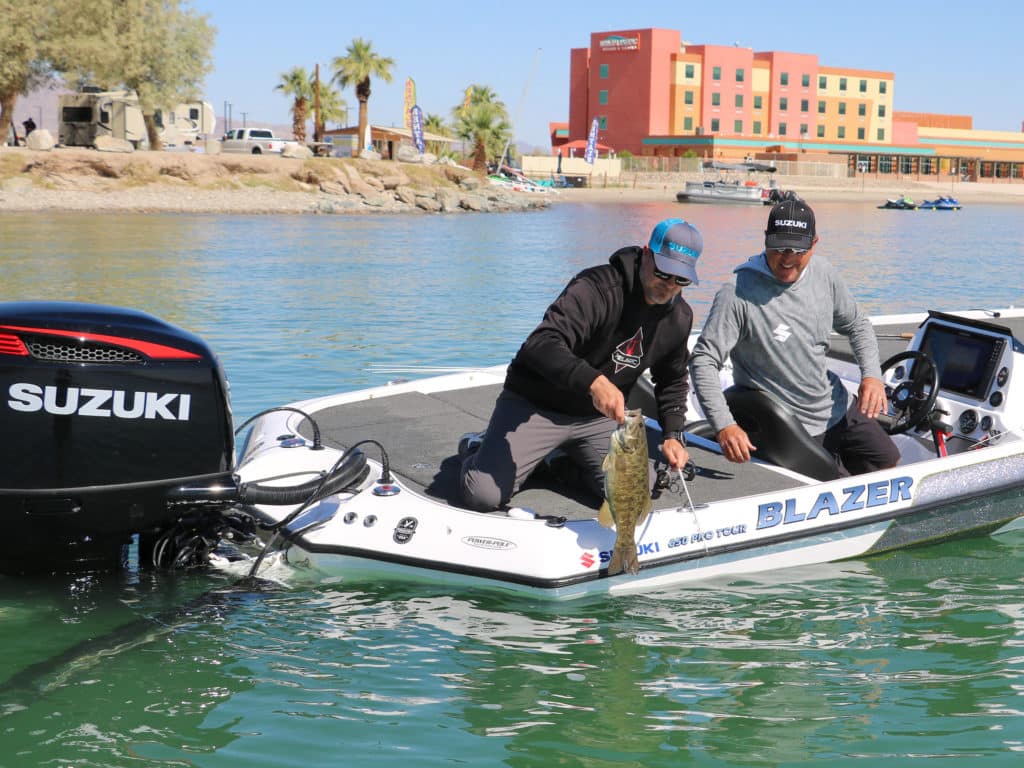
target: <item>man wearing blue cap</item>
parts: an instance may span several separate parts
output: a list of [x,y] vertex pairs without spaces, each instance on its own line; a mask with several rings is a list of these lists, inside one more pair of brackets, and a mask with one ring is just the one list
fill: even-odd
[[647,246],[630,246],[617,250],[606,265],[589,268],[576,275],[548,308],[540,325],[529,335],[508,367],[505,383],[483,437],[467,436],[459,443],[463,459],[459,484],[466,507],[485,512],[505,506],[531,473],[553,450],[561,448],[582,471],[582,483],[598,499],[603,495],[603,463],[612,430],[625,419],[625,406],[629,393],[644,371],[651,370],[663,438],[662,453],[671,468],[681,468],[689,459],[682,437],[689,389],[687,344],[693,321],[692,309],[680,295],[682,287],[698,283],[696,264],[704,244],[698,229],[679,219],[668,219],[657,224]]

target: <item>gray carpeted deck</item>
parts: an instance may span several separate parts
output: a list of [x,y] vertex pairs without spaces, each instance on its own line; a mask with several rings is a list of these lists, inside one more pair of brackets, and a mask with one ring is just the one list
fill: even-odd
[[[432,394],[406,393],[349,404],[317,412],[315,416],[325,444],[341,449],[364,439],[373,439],[384,445],[393,472],[417,486],[427,495],[453,506],[459,506],[456,483],[458,471],[457,444],[462,433],[484,431],[500,389],[500,384]],[[800,484],[766,466],[755,464],[733,465],[716,452],[693,445],[690,449],[698,474],[689,485],[690,496],[696,505],[726,498],[791,487]],[[532,509],[541,514],[577,519],[595,516],[600,500],[579,493],[548,473],[531,480],[512,500],[512,505]],[[682,489],[664,491],[655,501],[656,508],[688,505]],[[653,460],[658,457],[657,445],[659,433],[655,431],[648,436]],[[376,458],[376,447],[364,446],[366,454]],[[308,439],[312,435],[306,422],[300,430]]]

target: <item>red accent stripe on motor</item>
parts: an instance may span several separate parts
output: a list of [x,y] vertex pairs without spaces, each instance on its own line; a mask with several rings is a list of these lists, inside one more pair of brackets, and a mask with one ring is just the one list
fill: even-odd
[[28,356],[28,351],[21,339],[14,335],[8,334],[0,334],[0,354],[20,356]]
[[198,354],[163,345],[143,341],[135,339],[98,334],[42,328],[36,328],[12,326],[0,326],[1,329],[72,338],[82,342],[89,341],[104,343],[131,349],[153,359],[170,359],[191,360],[202,359]]

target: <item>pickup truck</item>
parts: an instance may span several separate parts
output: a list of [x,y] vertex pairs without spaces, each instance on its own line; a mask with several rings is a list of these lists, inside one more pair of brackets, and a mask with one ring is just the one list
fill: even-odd
[[270,129],[244,128],[228,131],[224,136],[221,143],[221,151],[225,153],[239,153],[254,154],[273,153],[280,154],[286,144],[294,143],[294,141],[276,137]]

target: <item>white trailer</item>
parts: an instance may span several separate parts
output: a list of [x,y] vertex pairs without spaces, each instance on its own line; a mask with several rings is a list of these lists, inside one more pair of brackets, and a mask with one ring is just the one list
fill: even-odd
[[[127,140],[136,148],[146,148],[149,144],[142,113],[137,95],[131,91],[110,91],[88,88],[82,92],[58,95],[58,143],[67,146],[94,146],[98,137],[105,136]],[[216,121],[212,105],[204,100],[178,104],[170,108],[156,110],[154,114],[157,130],[163,144],[169,147],[191,144],[215,133]]]

